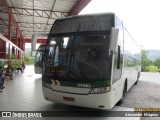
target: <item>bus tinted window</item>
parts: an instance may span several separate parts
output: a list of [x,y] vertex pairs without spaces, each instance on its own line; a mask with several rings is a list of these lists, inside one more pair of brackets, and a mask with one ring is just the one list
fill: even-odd
[[78,35],[55,37],[51,38],[49,43],[51,43],[46,46],[45,56],[47,56],[44,58],[46,62],[45,62],[48,69],[53,69],[59,71],[65,71],[62,73],[53,73],[53,77],[57,78],[55,79],[75,80],[87,81],[102,80],[110,79],[111,58],[111,56],[109,52],[109,41],[110,37],[109,34],[103,35],[104,34],[100,35]]

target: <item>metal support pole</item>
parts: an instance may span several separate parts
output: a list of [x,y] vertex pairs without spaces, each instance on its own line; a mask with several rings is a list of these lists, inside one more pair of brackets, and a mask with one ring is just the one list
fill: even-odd
[[[9,20],[8,27],[8,40],[12,41],[11,40],[11,22],[12,18],[10,14],[8,16]],[[10,64],[10,44],[9,42],[8,49],[8,67]]]
[[[20,34],[20,38],[19,45],[21,46],[19,46],[21,50],[22,48],[22,36]],[[20,50],[19,55],[21,61],[22,58],[22,54]]]
[[[24,50],[24,38],[23,36],[22,48],[23,52]],[[24,53],[22,53],[23,55],[22,54],[23,58],[22,56],[22,61],[24,61]]]
[[[18,46],[21,50],[20,45],[20,38],[22,37],[19,37],[18,40]],[[18,61],[20,58],[20,51],[18,49]]]
[[[18,33],[19,31],[17,26],[16,29],[16,43],[15,41],[16,45],[17,47],[18,45]],[[16,59],[18,59],[18,49],[16,49]]]

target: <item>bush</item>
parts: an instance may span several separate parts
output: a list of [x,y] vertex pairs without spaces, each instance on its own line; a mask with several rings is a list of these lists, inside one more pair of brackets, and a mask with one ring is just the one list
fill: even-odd
[[5,63],[5,61],[1,61],[0,59],[0,67],[4,67]]
[[154,72],[158,72],[159,70],[157,66],[150,66],[146,68],[149,70],[147,71]]
[[25,63],[28,64],[34,64],[34,58],[33,57],[25,56]]

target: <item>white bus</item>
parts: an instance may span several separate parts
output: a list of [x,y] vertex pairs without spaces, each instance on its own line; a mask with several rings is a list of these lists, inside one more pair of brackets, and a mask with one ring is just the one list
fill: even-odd
[[123,25],[122,21],[117,18],[114,13],[106,13],[102,14],[81,15],[77,16],[69,17],[63,19],[59,19],[55,21],[49,33],[44,54],[43,66],[42,81],[43,94],[45,99],[51,101],[70,105],[87,107],[91,108],[102,109],[111,109],[116,103],[120,103],[123,101],[124,93],[130,89],[133,84],[136,84],[140,76],[141,67],[140,54],[141,51]]

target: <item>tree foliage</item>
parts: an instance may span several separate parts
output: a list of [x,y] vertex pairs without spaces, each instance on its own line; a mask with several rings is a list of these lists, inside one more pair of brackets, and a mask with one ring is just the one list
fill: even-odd
[[153,61],[149,60],[148,57],[148,52],[144,50],[142,50],[141,57],[141,71],[144,72],[148,71],[153,72],[158,72],[160,69],[160,57]]
[[147,69],[150,65],[151,62],[150,61],[148,58],[148,52],[144,50],[142,50],[141,53],[141,70],[143,71],[147,71]]
[[158,58],[154,61],[154,65],[158,67],[159,70],[160,68],[160,57]]
[[30,56],[25,55],[25,63],[28,64],[33,64],[34,62],[34,58],[32,57],[28,57]]
[[156,66],[150,66],[146,69],[148,69],[148,71],[153,72],[157,72],[158,71],[158,67]]

